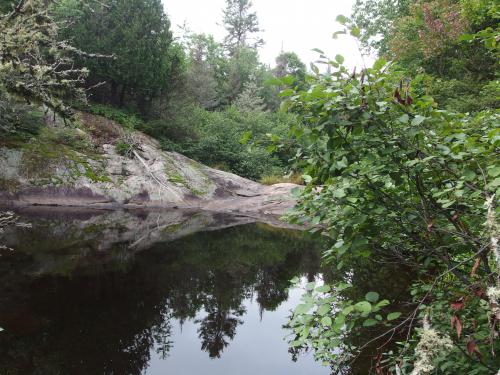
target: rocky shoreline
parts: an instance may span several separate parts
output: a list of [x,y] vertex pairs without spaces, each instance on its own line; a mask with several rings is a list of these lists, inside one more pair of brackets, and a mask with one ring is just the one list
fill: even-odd
[[[210,168],[175,152],[164,152],[157,141],[137,131],[127,132],[119,125],[101,117],[82,113],[79,117],[79,128],[69,130],[53,125],[48,125],[41,135],[25,143],[5,140],[0,142],[0,205],[12,207],[49,206],[106,209],[136,209],[141,208],[156,209],[160,208],[167,209],[176,208],[206,210],[215,212],[240,213],[252,216],[281,216],[294,206],[295,202],[290,191],[298,185],[290,184],[281,184],[266,186],[230,173]],[[116,145],[125,137],[132,138],[140,146],[129,156],[118,154]],[[74,147],[66,140],[72,136],[79,138],[75,144],[85,143],[89,147],[81,148]]]

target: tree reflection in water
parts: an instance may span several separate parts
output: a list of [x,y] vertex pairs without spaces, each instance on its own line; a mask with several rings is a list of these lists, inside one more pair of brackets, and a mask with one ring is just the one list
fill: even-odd
[[[180,322],[194,319],[202,349],[212,358],[219,358],[236,335],[238,326],[244,324],[245,314],[244,301],[254,297],[262,311],[275,309],[288,298],[288,281],[295,276],[310,276],[319,273],[318,243],[298,233],[273,229],[266,226],[252,224],[213,232],[199,233],[171,242],[154,244],[147,250],[131,256],[125,243],[117,244],[103,256],[98,251],[100,243],[85,242],[79,247],[52,240],[52,245],[43,250],[34,248],[38,235],[50,244],[51,233],[45,224],[39,227],[33,218],[34,227],[30,235],[19,233],[18,250],[8,257],[0,258],[0,326],[6,329],[0,336],[0,374],[142,374],[147,369],[152,350],[156,350],[163,359],[167,358],[174,344],[171,340],[173,318]],[[55,231],[64,232],[56,225],[51,225]]]

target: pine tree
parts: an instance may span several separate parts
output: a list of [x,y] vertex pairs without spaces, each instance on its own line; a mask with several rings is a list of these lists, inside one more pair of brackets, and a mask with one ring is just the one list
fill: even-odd
[[265,104],[263,98],[259,96],[259,88],[257,84],[255,75],[252,74],[249,79],[245,84],[242,93],[239,95],[234,104],[240,111],[245,112],[263,112],[265,108]]
[[254,35],[261,31],[258,21],[256,13],[250,11],[253,4],[250,0],[226,0],[226,8],[223,12],[223,24],[228,34],[225,38],[224,42],[231,55],[236,54],[241,48],[246,47],[256,48],[260,46],[264,43],[263,39]]

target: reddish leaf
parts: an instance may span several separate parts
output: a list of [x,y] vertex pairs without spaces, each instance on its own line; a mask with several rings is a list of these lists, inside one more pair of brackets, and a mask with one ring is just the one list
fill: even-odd
[[467,344],[467,351],[471,357],[474,353],[477,357],[477,358],[481,358],[481,354],[479,350],[475,341],[471,339]]
[[455,328],[457,333],[458,338],[460,338],[462,333],[463,325],[460,319],[457,315],[454,315],[451,320],[451,324],[452,328]]
[[476,330],[477,328],[477,320],[473,319],[472,322],[473,329]]
[[474,285],[473,287],[473,291],[476,296],[482,299],[488,300],[487,296],[485,292],[484,288],[478,285]]
[[477,271],[479,267],[481,262],[481,258],[479,257],[477,257],[473,267],[471,271],[471,277],[475,276]]
[[394,95],[395,99],[401,104],[406,104],[405,100],[403,100],[403,98],[401,96],[399,89],[396,89]]
[[432,232],[432,230],[434,226],[433,222],[430,222],[427,227],[428,232]]
[[450,303],[451,308],[456,311],[460,311],[463,307],[464,306],[464,302],[463,298],[460,298],[459,300],[451,302]]

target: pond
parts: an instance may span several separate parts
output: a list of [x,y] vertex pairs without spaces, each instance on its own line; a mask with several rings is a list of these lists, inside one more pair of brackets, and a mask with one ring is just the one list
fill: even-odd
[[0,328],[0,374],[152,374],[309,374],[328,374],[329,370],[314,361],[312,353],[304,353],[294,362],[288,350],[285,325],[292,309],[298,304],[302,291],[288,288],[290,279],[300,276],[305,282],[320,278],[321,242],[301,232],[274,228],[247,217],[178,210],[165,212],[145,211],[104,212],[91,210],[79,211],[51,208],[20,211],[20,221],[31,223],[32,228],[8,227],[0,240],[12,250],[0,251]]

